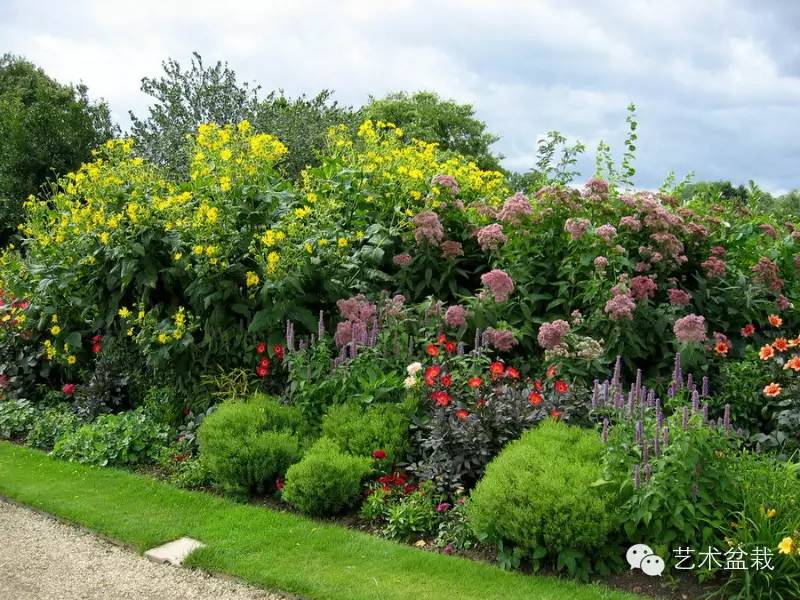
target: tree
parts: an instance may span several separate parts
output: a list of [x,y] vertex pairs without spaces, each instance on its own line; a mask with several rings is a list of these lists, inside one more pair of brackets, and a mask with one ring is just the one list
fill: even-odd
[[5,54],[0,59],[0,244],[6,244],[22,216],[22,203],[27,196],[38,192],[47,181],[75,169],[91,156],[91,150],[115,134],[107,104],[103,101],[91,102],[86,85],[63,85],[46,75],[44,71],[21,57]]
[[218,62],[209,68],[204,64],[201,56],[195,51],[188,69],[184,69],[175,59],[169,59],[163,63],[164,74],[158,78],[146,78],[142,80],[141,90],[154,99],[144,120],[131,113],[132,130],[138,152],[176,177],[186,176],[189,159],[187,152],[187,135],[193,133],[201,123],[223,124],[249,120],[256,131],[269,133],[278,137],[290,150],[282,167],[289,176],[296,177],[307,164],[316,164],[316,154],[324,145],[328,128],[339,123],[349,123],[352,119],[352,110],[338,105],[332,98],[332,92],[324,90],[310,99],[303,95],[295,99],[287,98],[282,90],[270,92],[262,101],[259,96],[260,87],[238,82],[236,74],[226,63]]
[[472,158],[483,169],[502,170],[499,161],[503,156],[493,155],[490,146],[500,138],[486,131],[486,124],[475,117],[474,108],[468,104],[459,104],[451,100],[442,100],[435,92],[421,91],[410,95],[404,92],[391,93],[381,100],[370,96],[369,103],[361,110],[364,118],[391,122],[403,129],[408,136],[430,142],[437,142],[442,149],[453,151]]

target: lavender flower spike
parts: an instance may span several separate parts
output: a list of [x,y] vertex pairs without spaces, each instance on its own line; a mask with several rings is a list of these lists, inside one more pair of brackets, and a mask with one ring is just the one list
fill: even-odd
[[612,384],[614,387],[618,387],[620,384],[622,361],[621,355],[617,355],[616,360],[614,371],[613,373]]
[[665,427],[663,431],[663,446],[665,447],[669,445],[670,436],[670,432],[669,427]]
[[638,464],[634,465],[634,471],[633,476],[634,488],[638,490],[639,489],[641,485],[640,474],[640,466],[641,465]]
[[730,431],[732,429],[731,418],[731,408],[730,404],[725,403],[724,407],[723,426],[726,431]]
[[318,327],[317,336],[319,340],[322,340],[325,334],[324,314],[323,309],[319,311]]
[[602,437],[604,444],[608,444],[609,426],[609,422],[608,418],[604,418],[603,422]]
[[709,396],[709,377],[705,375],[702,379],[702,396],[707,397]]

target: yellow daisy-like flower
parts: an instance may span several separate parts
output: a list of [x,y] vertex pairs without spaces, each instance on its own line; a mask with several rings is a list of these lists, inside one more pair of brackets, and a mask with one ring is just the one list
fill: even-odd
[[323,247],[327,246],[329,243],[329,241],[327,239],[323,238],[317,241],[318,246]]
[[267,255],[268,271],[270,272],[274,272],[278,264],[280,259],[280,255],[276,252],[272,252]]
[[795,550],[795,544],[794,540],[790,537],[786,537],[779,543],[778,547],[779,553],[789,555]]
[[768,510],[766,513],[767,518],[771,519],[775,517],[777,513],[776,509],[773,508],[773,509]]
[[159,343],[162,344],[166,344],[168,340],[168,336],[164,333],[160,333],[157,338]]
[[176,252],[174,255],[174,259],[176,262],[181,260],[182,256],[183,258],[183,253],[179,252]]
[[67,358],[67,363],[70,365],[74,365],[77,361],[77,360],[76,356],[72,355],[69,355]]
[[304,244],[304,248],[306,252],[310,254],[313,253],[313,247],[311,243],[307,242]]
[[340,248],[342,248],[347,247],[349,243],[347,239],[342,237],[340,238],[339,238],[337,243]]
[[220,189],[223,191],[227,191],[231,189],[232,184],[231,183],[231,178],[228,176],[222,176],[219,180]]
[[258,275],[251,271],[246,272],[246,284],[249,288],[257,285],[260,283],[260,279]]
[[102,232],[99,237],[101,243],[104,245],[108,244],[110,237],[109,233],[107,232]]
[[121,307],[118,312],[118,314],[121,318],[126,319],[131,315],[131,314],[130,310],[126,307]]
[[61,328],[57,325],[53,325],[50,330],[52,334],[52,335],[56,336],[60,334],[61,332]]
[[134,335],[134,331],[133,328],[128,328],[126,333],[128,337],[132,337]]

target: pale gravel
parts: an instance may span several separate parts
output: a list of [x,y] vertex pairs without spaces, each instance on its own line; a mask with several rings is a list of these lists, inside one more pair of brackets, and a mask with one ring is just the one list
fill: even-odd
[[286,598],[233,581],[212,576],[200,571],[154,563],[127,549],[113,544],[81,529],[0,499],[0,600],[282,600]]

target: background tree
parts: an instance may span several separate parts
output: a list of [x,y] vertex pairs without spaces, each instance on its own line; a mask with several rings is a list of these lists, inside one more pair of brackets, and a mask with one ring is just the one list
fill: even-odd
[[392,93],[381,99],[370,97],[369,103],[363,107],[361,114],[365,118],[392,122],[402,128],[409,137],[439,143],[441,149],[454,151],[473,158],[482,169],[502,170],[499,160],[503,157],[492,153],[490,146],[500,138],[486,130],[486,124],[475,116],[474,108],[468,104],[460,104],[450,100],[442,100],[435,92],[421,91],[410,95],[404,92]]
[[103,101],[91,102],[85,85],[63,85],[46,75],[44,71],[21,57],[5,54],[0,59],[0,245],[7,243],[16,226],[21,220],[21,205],[27,196],[38,191],[46,181],[73,170],[90,157],[91,149],[103,143],[115,133],[107,104]]
[[259,96],[260,87],[238,82],[235,72],[226,63],[218,62],[209,68],[204,64],[201,56],[195,52],[188,68],[184,69],[177,60],[169,59],[163,63],[164,74],[158,78],[146,78],[142,80],[141,90],[153,98],[154,102],[148,108],[148,116],[143,119],[131,113],[131,133],[137,143],[138,152],[152,161],[166,168],[176,177],[185,176],[188,162],[186,136],[195,131],[200,123],[235,123],[245,119],[250,120],[255,130],[276,135],[290,150],[283,164],[284,170],[292,177],[296,177],[305,165],[316,164],[316,154],[324,146],[327,129],[335,124],[351,122],[353,115],[352,110],[338,105],[332,98],[332,92],[325,89],[310,99],[304,95],[294,99],[286,97],[282,90],[270,92],[263,100]]

